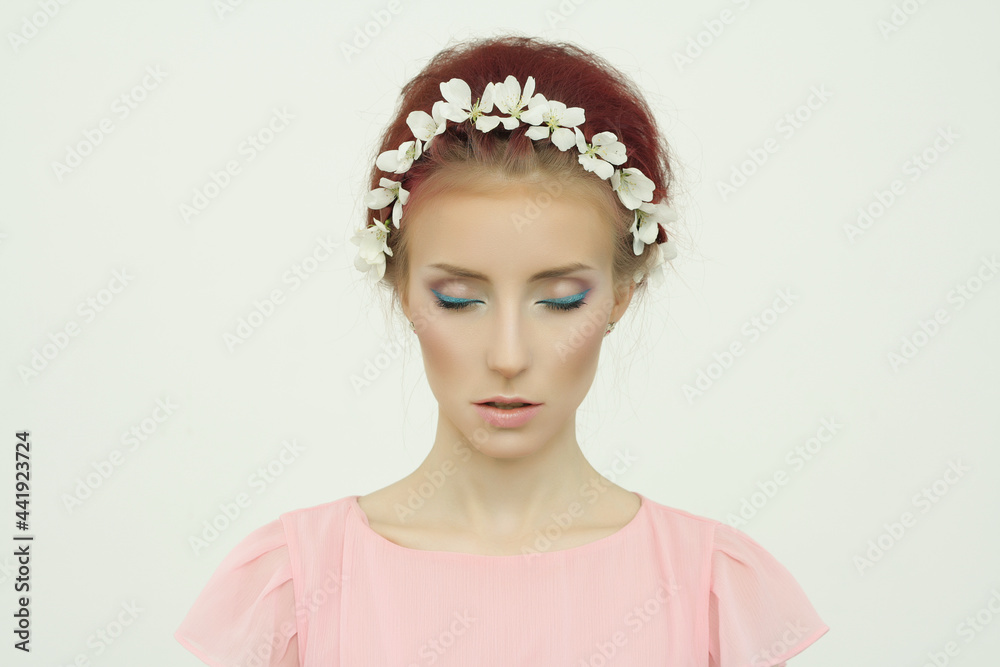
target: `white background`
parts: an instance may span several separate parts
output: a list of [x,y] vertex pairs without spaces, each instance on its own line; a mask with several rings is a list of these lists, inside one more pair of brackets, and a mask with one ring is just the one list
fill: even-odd
[[[575,42],[608,58],[644,89],[677,156],[680,250],[665,287],[625,318],[606,342],[598,378],[579,414],[578,434],[587,457],[602,472],[626,452],[632,462],[607,475],[657,502],[721,520],[750,517],[737,524],[790,568],[831,631],[790,663],[798,666],[921,664],[954,641],[953,666],[994,666],[1000,647],[1000,579],[997,389],[1000,279],[988,266],[1000,249],[997,191],[1000,7],[990,2],[716,2],[708,3],[402,2],[394,15],[384,2],[245,2],[226,12],[209,0],[162,3],[71,1],[46,18],[38,1],[15,0],[0,10],[0,188],[0,424],[8,470],[0,472],[5,547],[0,548],[0,628],[13,626],[14,432],[31,431],[32,653],[17,652],[5,628],[0,664],[65,665],[83,655],[95,665],[196,665],[171,635],[215,567],[242,536],[285,511],[375,490],[407,474],[425,457],[435,431],[436,406],[425,381],[416,339],[399,319],[389,326],[352,263],[355,246],[344,242],[364,217],[361,201],[376,137],[389,118],[400,86],[453,40],[510,31]],[[253,502],[197,554],[189,540],[242,492]],[[275,288],[286,297],[246,340],[230,350],[224,339]],[[242,169],[188,222],[178,211],[233,158]],[[277,457],[286,439],[305,449],[270,484],[251,486],[251,475]],[[296,290],[282,275],[312,255],[320,237],[337,248]],[[94,636],[133,601],[143,611],[99,656]],[[294,116],[251,161],[240,144],[266,127],[276,108]],[[55,169],[105,118],[114,126],[68,174]],[[840,426],[801,466],[788,457],[817,434],[824,419]],[[122,458],[94,490],[90,481],[117,448]],[[367,25],[375,37],[348,58],[343,50]],[[988,624],[970,637],[958,626],[982,610]],[[760,166],[745,162],[770,139],[779,147]],[[359,391],[352,383],[370,362],[384,367]],[[783,290],[795,299],[775,320],[768,309]],[[893,538],[886,529],[907,511],[916,522]],[[149,433],[131,450],[122,434],[145,425]],[[684,395],[702,372],[713,376],[698,397]],[[851,238],[860,207],[879,213]],[[151,420],[158,400],[176,405],[162,423]],[[735,171],[750,174],[732,193],[719,192]],[[938,489],[934,504],[913,503],[925,487]],[[718,361],[735,341],[745,350],[728,364]],[[793,135],[778,129],[784,116],[799,113]],[[770,322],[757,338],[747,335],[755,316]],[[120,96],[141,100],[122,118]],[[863,568],[872,540],[884,553]],[[79,333],[55,343],[71,321]],[[777,472],[786,483],[761,492]],[[945,478],[952,463],[966,471]]]

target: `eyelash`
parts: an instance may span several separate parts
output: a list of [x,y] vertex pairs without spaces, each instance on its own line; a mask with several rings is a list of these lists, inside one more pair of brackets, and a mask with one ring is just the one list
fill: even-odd
[[[574,301],[552,300],[543,302],[549,310],[558,311],[566,311],[576,309],[585,304],[584,297],[590,290],[589,288],[581,293],[569,298],[574,298],[578,296],[580,297]],[[477,300],[447,301],[437,290],[431,290],[436,296],[437,305],[445,309],[450,309],[454,310],[463,309],[477,302]]]

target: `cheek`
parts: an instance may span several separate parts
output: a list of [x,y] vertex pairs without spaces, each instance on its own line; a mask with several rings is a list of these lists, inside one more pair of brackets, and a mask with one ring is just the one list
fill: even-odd
[[560,378],[572,387],[578,387],[585,395],[596,372],[607,320],[607,316],[604,310],[595,309],[586,316],[581,316],[554,341],[551,349],[549,367],[554,378]]
[[456,379],[469,374],[470,362],[469,336],[463,333],[463,328],[454,322],[449,322],[448,314],[435,315],[431,309],[437,306],[428,307],[428,316],[416,322],[427,380],[433,392],[439,400],[445,398],[439,395],[438,388],[457,387]]

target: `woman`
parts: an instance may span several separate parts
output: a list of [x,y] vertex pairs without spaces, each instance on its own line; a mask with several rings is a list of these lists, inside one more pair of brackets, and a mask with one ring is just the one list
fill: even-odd
[[578,47],[514,36],[463,43],[439,53],[403,90],[399,108],[383,137],[371,175],[365,224],[356,234],[356,266],[384,284],[420,341],[428,383],[439,404],[437,434],[429,455],[413,474],[380,490],[290,512],[251,533],[223,560],[175,636],[207,664],[280,666],[513,665],[759,667],[782,664],[828,631],[791,574],[749,536],[725,524],[656,503],[605,480],[584,457],[575,436],[575,413],[594,380],[602,341],[675,248],[664,227],[677,217],[667,205],[671,171],[668,151],[646,103],[622,73]]

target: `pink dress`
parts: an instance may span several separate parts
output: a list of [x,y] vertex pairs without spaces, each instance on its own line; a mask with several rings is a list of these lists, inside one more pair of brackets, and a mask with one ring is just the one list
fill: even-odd
[[[413,549],[394,544],[371,529],[355,495],[289,512],[253,531],[225,557],[176,631],[175,638],[205,663],[217,667],[421,667],[426,665],[473,667],[555,666],[578,667],[765,667],[781,665],[829,631],[790,572],[748,535],[724,523],[659,504],[639,494],[641,505],[633,520],[614,534],[574,548],[551,551],[540,541],[531,555],[485,555]],[[554,519],[551,528],[557,537],[560,527]]]

